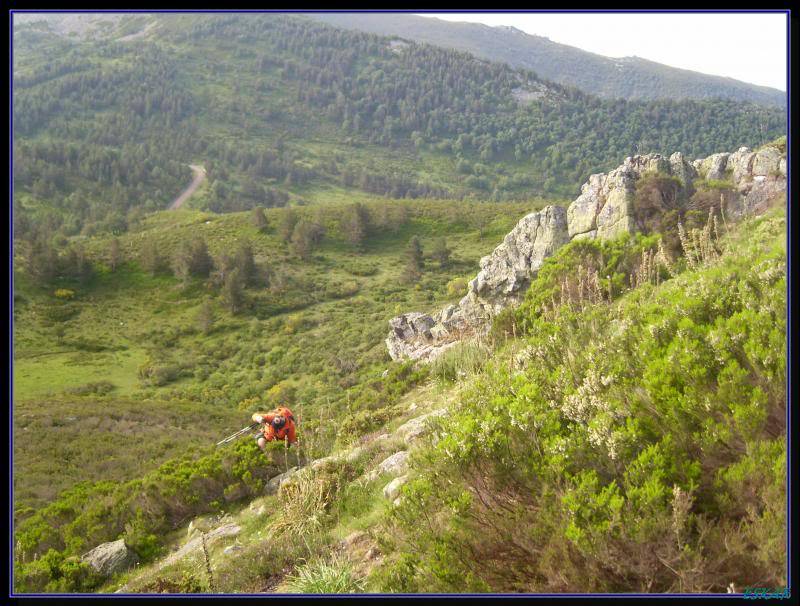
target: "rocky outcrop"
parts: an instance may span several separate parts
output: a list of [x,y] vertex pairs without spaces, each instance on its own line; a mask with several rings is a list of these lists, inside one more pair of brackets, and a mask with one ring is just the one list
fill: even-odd
[[542,210],[525,215],[493,252],[480,260],[480,271],[469,284],[468,292],[458,305],[449,305],[433,316],[418,312],[407,313],[390,320],[390,332],[386,340],[387,348],[392,359],[432,360],[465,336],[485,331],[493,317],[508,305],[518,302],[544,260],[569,240],[567,226],[567,210],[561,207],[549,206]]
[[[413,312],[396,317],[390,320],[390,333],[386,340],[386,345],[393,360],[405,359],[427,361],[436,357],[449,347],[455,344],[460,335],[454,330],[451,335],[442,319],[442,313],[437,314],[437,318],[418,312]],[[437,328],[436,332],[431,332],[433,328]]]
[[470,283],[467,296],[462,299],[457,309],[446,308],[450,323],[463,320],[471,324],[474,319],[491,318],[510,303],[518,300],[545,259],[568,241],[567,218],[566,208],[550,206],[540,211],[531,213],[523,217],[492,253],[480,260],[480,271]]
[[679,151],[668,157],[657,154],[639,155],[626,158],[622,165],[607,173],[591,175],[581,189],[580,195],[566,208],[551,206],[525,216],[492,253],[480,260],[480,270],[469,286],[466,296],[456,305],[449,305],[434,315],[417,312],[407,313],[388,321],[391,329],[385,343],[393,360],[408,359],[426,362],[435,358],[464,338],[485,333],[496,315],[505,308],[519,302],[545,259],[571,240],[582,238],[612,239],[624,233],[634,233],[638,229],[634,201],[637,181],[650,172],[676,177],[684,189],[684,200],[692,194],[697,180],[730,182],[732,191],[720,198],[728,215],[734,219],[764,211],[775,198],[786,191],[786,155],[776,146],[766,146],[756,151],[743,147],[732,153],[719,153],[689,162]]
[[743,147],[733,153],[714,154],[705,159],[695,161],[699,175],[707,180],[728,181],[737,194],[726,206],[726,211],[734,219],[744,216],[763,212],[772,200],[786,192],[786,155],[778,147],[766,146],[756,151]]
[[128,569],[139,561],[137,554],[128,548],[125,544],[124,539],[101,544],[85,554],[81,557],[82,561],[91,565],[96,571],[105,576],[110,576],[116,573]]
[[636,229],[636,220],[633,203],[637,180],[647,173],[659,173],[675,176],[680,180],[684,188],[690,188],[693,180],[697,175],[697,169],[678,152],[667,158],[658,154],[629,157],[616,169],[608,173],[591,175],[588,181],[582,186],[581,195],[567,208],[569,240],[580,238],[597,238],[612,239],[624,233],[633,233]]

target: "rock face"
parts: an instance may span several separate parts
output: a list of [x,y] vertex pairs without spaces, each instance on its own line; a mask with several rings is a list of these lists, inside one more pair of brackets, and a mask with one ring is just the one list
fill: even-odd
[[446,341],[444,331],[440,328],[435,335],[430,330],[437,326],[444,326],[439,321],[426,314],[418,312],[412,312],[394,318],[389,322],[391,330],[386,342],[391,357],[396,360],[405,358],[413,360],[429,360],[434,358],[456,342],[456,338]]
[[388,321],[391,329],[385,343],[393,360],[407,359],[429,362],[466,337],[485,334],[495,316],[505,308],[519,302],[545,259],[571,240],[582,238],[612,239],[622,234],[637,232],[637,220],[634,202],[637,181],[648,172],[676,177],[680,180],[686,199],[690,196],[697,180],[730,182],[733,192],[723,197],[726,214],[734,219],[763,212],[774,199],[786,191],[786,154],[777,147],[767,146],[756,151],[743,147],[732,153],[718,153],[690,162],[677,152],[668,157],[657,154],[639,155],[626,158],[622,165],[607,173],[591,175],[578,196],[567,209],[551,206],[524,216],[492,253],[480,260],[480,271],[469,284],[468,293],[457,305],[449,305],[434,315],[417,312],[407,313]]
[[485,331],[493,317],[508,305],[517,303],[544,260],[569,240],[567,229],[567,212],[563,207],[550,206],[525,216],[494,251],[480,261],[481,270],[469,284],[468,293],[457,305],[449,305],[433,316],[418,312],[406,313],[389,321],[391,331],[385,342],[393,360],[406,359],[428,361],[436,357],[467,335]]
[[606,174],[593,174],[582,187],[581,194],[568,208],[568,231],[570,240],[580,238],[599,238],[612,239],[624,233],[633,233],[636,229],[636,219],[633,204],[636,182],[645,173],[661,173],[677,177],[685,187],[690,187],[692,181],[697,175],[697,169],[683,158],[682,154],[676,153],[667,158],[657,154],[628,157],[620,167]]
[[458,309],[446,308],[447,318],[439,318],[443,322],[460,322],[459,313],[468,323],[475,319],[491,318],[512,302],[517,301],[529,285],[530,281],[545,259],[568,241],[566,209],[550,205],[541,211],[528,214],[520,221],[493,252],[480,260],[481,271],[469,284],[468,294],[459,304]]
[[118,572],[125,570],[138,562],[138,556],[126,546],[123,538],[119,540],[102,544],[96,547],[82,556],[81,559],[92,566],[96,570],[105,576],[110,576]]

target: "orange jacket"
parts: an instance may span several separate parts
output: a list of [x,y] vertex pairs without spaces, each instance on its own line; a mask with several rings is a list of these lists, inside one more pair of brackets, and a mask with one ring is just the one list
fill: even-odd
[[[278,407],[274,410],[269,412],[257,412],[253,414],[253,421],[256,421],[256,417],[260,415],[264,426],[262,430],[264,437],[267,441],[288,439],[289,444],[296,443],[296,428],[292,412],[287,407]],[[275,416],[283,416],[286,420],[285,425],[280,429],[276,431],[271,423]]]

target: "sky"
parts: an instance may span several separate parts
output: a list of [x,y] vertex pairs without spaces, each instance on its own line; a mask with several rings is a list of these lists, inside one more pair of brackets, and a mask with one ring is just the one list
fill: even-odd
[[636,56],[672,66],[715,75],[724,76],[785,91],[787,86],[787,16],[782,13],[675,14],[547,13],[526,14],[475,13],[425,14],[419,15],[455,21],[479,22],[488,25],[511,25],[529,34],[544,36],[551,40],[610,57]]

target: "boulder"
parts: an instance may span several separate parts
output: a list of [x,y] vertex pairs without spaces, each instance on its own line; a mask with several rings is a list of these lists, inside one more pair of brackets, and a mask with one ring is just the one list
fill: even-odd
[[692,182],[698,175],[697,171],[692,164],[688,162],[680,152],[674,152],[669,159],[669,165],[671,174],[681,180],[684,188],[691,188]]
[[749,147],[742,147],[728,157],[727,169],[732,171],[732,178],[734,182],[740,189],[744,182],[752,176],[752,172],[753,164],[756,154],[751,151]]
[[92,566],[96,571],[105,576],[110,576],[114,574],[125,570],[137,563],[139,559],[136,553],[129,549],[125,544],[124,539],[101,544],[83,555],[80,559]]
[[431,412],[415,418],[408,421],[399,427],[395,433],[402,438],[408,446],[424,435],[429,431],[429,425],[428,421],[433,418],[441,416],[446,413],[446,409],[438,409]]
[[[786,189],[786,180],[783,178],[760,176],[754,176],[752,186],[747,193],[741,206],[740,215],[750,215],[759,214],[764,212],[777,201],[785,199]],[[738,213],[733,213],[735,219]]]
[[604,200],[601,193],[605,178],[605,174],[596,174],[590,176],[588,181],[581,187],[581,194],[567,209],[568,225],[568,234],[570,239],[592,232],[596,232],[596,218],[603,206]]
[[430,315],[418,312],[410,312],[389,320],[390,332],[386,340],[387,348],[392,359],[397,360],[404,358],[417,359],[424,356],[419,350],[426,346],[430,347],[433,340],[431,329],[437,323]]
[[[474,280],[470,282],[469,291],[487,302],[501,302],[505,304],[509,299],[516,298],[529,284],[531,279],[546,258],[568,241],[567,212],[563,207],[549,206],[542,210],[525,215],[493,252],[480,260],[480,271]],[[470,299],[466,296],[458,306],[463,309]]]
[[398,476],[404,474],[408,470],[409,464],[409,451],[399,451],[386,458],[375,468],[367,475],[367,479],[371,481],[378,478],[381,474],[387,474],[393,476]]
[[383,494],[385,498],[391,501],[395,500],[398,496],[403,485],[407,482],[408,478],[407,474],[395,478],[385,486],[383,490]]
[[635,229],[633,214],[633,192],[621,187],[612,190],[607,197],[604,205],[597,217],[597,238],[604,239],[613,239],[626,232],[632,233]]
[[277,493],[281,485],[291,478],[299,471],[299,467],[293,467],[286,472],[271,478],[267,483],[265,490],[265,494],[270,495]]

